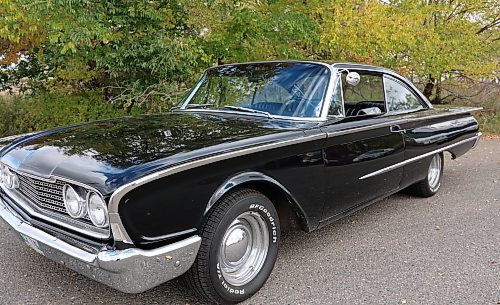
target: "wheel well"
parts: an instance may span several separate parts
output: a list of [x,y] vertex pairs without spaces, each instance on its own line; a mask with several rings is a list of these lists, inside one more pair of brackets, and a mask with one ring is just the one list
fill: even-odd
[[269,182],[261,181],[250,181],[238,185],[238,188],[246,188],[253,189],[260,192],[270,199],[277,211],[280,222],[281,229],[283,232],[297,230],[301,230],[308,231],[307,220],[294,201],[286,192],[279,187]]

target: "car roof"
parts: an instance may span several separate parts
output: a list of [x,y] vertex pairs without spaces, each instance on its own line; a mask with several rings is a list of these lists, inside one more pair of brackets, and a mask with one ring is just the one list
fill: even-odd
[[274,63],[301,63],[318,64],[327,66],[331,66],[337,68],[348,67],[352,68],[376,70],[382,72],[396,73],[392,70],[381,66],[370,65],[361,63],[351,62],[343,62],[339,61],[339,62],[326,61],[304,60],[269,60],[265,61],[255,61],[243,62],[231,63],[223,64],[211,67],[212,68],[237,65],[257,64]]

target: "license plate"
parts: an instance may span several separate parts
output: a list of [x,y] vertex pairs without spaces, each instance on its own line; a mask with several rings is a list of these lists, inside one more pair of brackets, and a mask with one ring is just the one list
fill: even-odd
[[38,253],[42,255],[44,255],[44,254],[37,240],[34,239],[25,235],[21,234],[21,237],[24,242],[31,248]]

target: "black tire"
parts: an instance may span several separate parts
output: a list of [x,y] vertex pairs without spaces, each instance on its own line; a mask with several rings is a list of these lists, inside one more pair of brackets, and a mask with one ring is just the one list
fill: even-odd
[[[422,180],[412,185],[407,189],[408,193],[416,196],[425,198],[433,196],[437,193],[441,185],[441,180],[444,168],[444,158],[443,153],[439,153],[434,156],[429,165],[428,170],[426,177]],[[431,183],[429,176],[429,173],[433,164],[432,161],[435,157],[440,159],[440,167],[439,174],[437,178],[437,182]]]
[[[209,213],[201,227],[202,243],[194,264],[184,277],[189,286],[198,293],[213,302],[220,304],[234,304],[249,298],[263,286],[273,270],[277,255],[280,236],[280,228],[278,215],[271,201],[261,193],[251,189],[241,189],[223,197]],[[226,278],[222,271],[220,260],[224,258],[221,255],[227,255],[228,247],[226,242],[225,253],[221,254],[223,238],[229,238],[227,232],[234,232],[227,229],[241,222],[241,215],[249,215],[259,220],[261,224],[266,223],[268,232],[264,229],[259,231],[267,233],[258,235],[268,240],[267,255],[261,257],[260,263],[261,267],[258,271],[253,271],[253,264],[250,270],[256,274],[248,282],[236,286],[231,284],[235,277],[229,273]],[[241,238],[250,244],[249,240],[257,240],[254,238]],[[247,252],[250,247],[246,246]],[[258,249],[265,249],[265,246]]]

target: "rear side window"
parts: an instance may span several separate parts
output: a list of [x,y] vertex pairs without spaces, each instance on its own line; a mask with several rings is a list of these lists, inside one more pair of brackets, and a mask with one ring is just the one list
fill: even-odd
[[404,85],[399,81],[392,77],[385,75],[384,80],[385,93],[387,102],[388,110],[394,112],[403,111],[418,110],[424,108],[418,97]]
[[342,73],[342,81],[343,97],[346,117],[379,114],[386,112],[384,96],[384,84],[382,75],[365,73],[362,71],[357,71],[360,75],[360,80],[358,84],[354,85],[348,84],[346,80],[346,73]]

